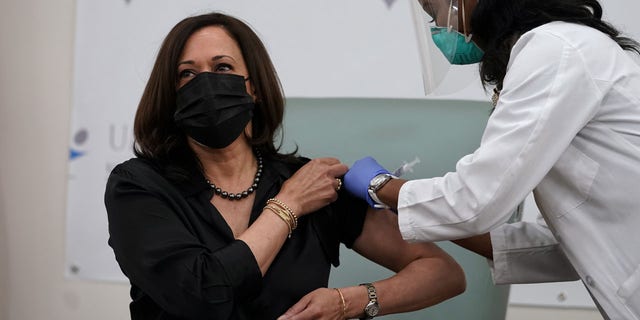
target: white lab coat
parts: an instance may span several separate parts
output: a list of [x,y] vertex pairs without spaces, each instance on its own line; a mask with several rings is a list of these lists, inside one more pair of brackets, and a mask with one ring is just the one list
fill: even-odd
[[[513,48],[499,103],[489,119],[478,150],[457,162],[456,170],[442,177],[409,181],[401,188],[398,202],[399,224],[404,238],[411,241],[436,241],[462,238],[490,231],[494,249],[493,274],[496,283],[517,283],[574,280],[579,275],[594,298],[610,319],[640,319],[640,67],[606,35],[588,27],[554,21],[523,34]],[[504,224],[513,210],[532,191],[547,225],[531,223]]]

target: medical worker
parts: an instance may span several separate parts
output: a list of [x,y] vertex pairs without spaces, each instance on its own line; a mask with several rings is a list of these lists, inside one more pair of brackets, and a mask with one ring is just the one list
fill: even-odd
[[[403,238],[414,241],[432,241],[451,240],[490,259],[494,281],[498,284],[561,281],[581,279],[606,319],[640,319],[640,66],[634,60],[640,52],[640,45],[601,19],[603,11],[597,0],[420,0],[422,7],[432,18],[431,33],[434,42],[452,64],[470,64],[480,62],[480,75],[485,88],[495,88],[494,107],[477,150],[457,161],[456,170],[443,176],[409,181],[393,177],[370,156],[356,161],[344,178],[346,189],[377,207],[391,207],[397,211]],[[519,204],[532,190],[542,218],[538,222],[505,224]]]

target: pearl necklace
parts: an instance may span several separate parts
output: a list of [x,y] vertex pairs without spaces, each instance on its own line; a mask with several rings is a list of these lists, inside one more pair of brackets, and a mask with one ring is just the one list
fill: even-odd
[[256,173],[252,184],[249,188],[244,191],[237,193],[231,193],[223,190],[207,179],[206,181],[209,186],[213,189],[215,194],[220,196],[221,198],[231,200],[240,200],[246,198],[257,189],[260,179],[262,171],[263,166],[262,159],[260,152],[256,150],[256,156],[258,165]]

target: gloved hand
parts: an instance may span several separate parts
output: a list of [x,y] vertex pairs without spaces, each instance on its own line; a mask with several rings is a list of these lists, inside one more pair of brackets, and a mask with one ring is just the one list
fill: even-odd
[[373,158],[369,156],[356,161],[347,172],[344,176],[343,181],[345,188],[352,194],[357,197],[366,201],[372,208],[375,204],[368,194],[368,188],[371,180],[376,176],[380,174],[388,173],[390,172],[383,167]]

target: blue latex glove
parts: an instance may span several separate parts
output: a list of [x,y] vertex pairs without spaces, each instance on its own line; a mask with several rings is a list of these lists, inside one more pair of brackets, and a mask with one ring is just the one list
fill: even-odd
[[366,201],[372,208],[375,204],[368,194],[368,188],[371,180],[376,176],[380,174],[388,173],[390,172],[383,167],[373,158],[369,156],[356,161],[344,176],[343,181],[345,188],[352,194],[357,197]]

